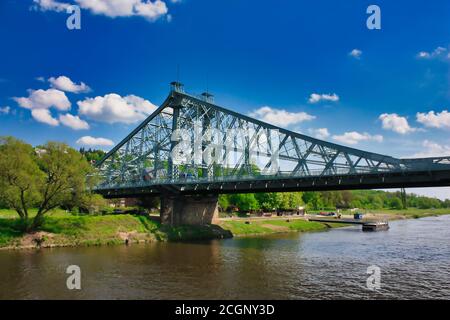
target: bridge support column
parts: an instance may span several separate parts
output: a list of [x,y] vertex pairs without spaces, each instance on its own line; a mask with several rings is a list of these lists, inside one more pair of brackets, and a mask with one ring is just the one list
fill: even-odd
[[161,196],[161,206],[160,215],[162,224],[174,226],[181,225],[202,225],[216,223],[218,220],[218,194],[202,195],[187,195],[165,194]]

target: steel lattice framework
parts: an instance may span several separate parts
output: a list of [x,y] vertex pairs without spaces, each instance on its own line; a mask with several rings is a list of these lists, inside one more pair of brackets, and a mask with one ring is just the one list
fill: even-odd
[[351,148],[321,140],[280,128],[215,105],[210,94],[205,93],[200,96],[185,94],[182,84],[174,82],[169,96],[161,106],[105,156],[98,164],[101,181],[95,190],[107,196],[127,196],[143,194],[158,194],[163,192],[196,193],[218,193],[268,191],[319,190],[450,185],[450,157],[411,159],[401,159]]

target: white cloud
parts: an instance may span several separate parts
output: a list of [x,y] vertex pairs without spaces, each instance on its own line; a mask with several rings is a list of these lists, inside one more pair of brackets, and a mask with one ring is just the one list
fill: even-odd
[[437,48],[430,52],[424,51],[422,51],[417,54],[417,58],[422,59],[442,58],[450,58],[450,54],[447,54],[447,49],[443,47],[437,47]]
[[328,101],[335,102],[339,101],[339,96],[334,93],[332,94],[321,94],[313,93],[310,95],[309,102],[310,103],[317,103],[321,101]]
[[45,82],[45,78],[41,76],[40,77],[36,77],[35,80],[41,82]]
[[0,115],[6,115],[10,113],[11,108],[8,106],[3,106],[5,107],[0,107]]
[[79,114],[93,120],[110,123],[124,123],[129,124],[144,120],[149,115],[158,108],[147,100],[134,95],[130,95],[123,97],[114,93],[103,96],[98,96],[94,98],[88,98],[82,101],[77,102],[79,109]]
[[348,54],[351,56],[357,59],[360,59],[361,55],[362,55],[362,51],[358,49],[354,49]]
[[310,134],[314,136],[316,138],[322,140],[324,140],[330,136],[330,134],[327,128],[319,128],[317,129],[310,129],[308,130]]
[[55,0],[34,0],[32,1],[36,4],[32,8],[36,10],[47,11],[54,11],[59,12],[66,11],[67,7],[71,5],[67,3],[63,3]]
[[50,110],[46,109],[33,109],[31,112],[32,117],[37,121],[43,123],[53,126],[57,126],[59,125],[59,121],[56,119],[52,117]]
[[[140,16],[145,18],[150,21],[154,21],[168,13],[168,9],[166,3],[160,0],[150,1],[152,0],[73,0],[83,9],[88,10],[94,14],[103,15],[113,18],[118,17],[123,17]],[[54,0],[34,0],[35,8],[44,11],[50,10],[60,12],[65,10],[71,4],[56,1]]]
[[277,109],[272,108],[268,106],[265,106],[253,111],[249,115],[256,118],[274,125],[287,127],[287,126],[298,123],[315,119],[316,117],[304,112],[289,112],[285,110]]
[[391,130],[397,133],[401,134],[405,134],[416,131],[416,128],[411,128],[406,117],[399,116],[398,114],[394,113],[390,114],[384,113],[379,116],[379,118],[382,122],[382,128],[386,130]]
[[416,114],[416,118],[419,123],[421,123],[427,127],[443,129],[443,128],[448,129],[450,128],[450,113],[446,110],[443,111],[439,113],[435,113],[434,111],[430,111],[427,113],[418,113]]
[[367,133],[361,133],[354,131],[350,132],[346,132],[342,135],[333,135],[333,139],[339,142],[347,144],[352,145],[358,144],[359,142],[366,141],[383,142],[383,136],[379,135],[371,135]]
[[427,140],[422,141],[422,148],[420,152],[413,155],[411,156],[414,158],[439,157],[446,156],[450,156],[450,146],[446,145],[441,145],[435,142]]
[[82,137],[76,141],[77,144],[89,146],[113,146],[114,144],[114,142],[112,140],[104,138],[98,137],[98,138],[90,136],[84,136]]
[[417,56],[418,58],[425,59],[430,58],[430,53],[422,51],[423,52],[419,52]]
[[77,93],[88,92],[91,90],[89,86],[82,82],[79,84],[74,83],[71,79],[65,76],[60,76],[56,78],[52,77],[48,79],[48,80],[53,88],[68,92]]
[[62,124],[75,130],[84,130],[89,129],[89,124],[85,121],[79,118],[79,116],[75,116],[71,114],[64,114],[66,115],[61,115],[59,116],[59,120]]
[[41,89],[37,90],[28,90],[30,96],[26,97],[17,97],[13,98],[21,107],[29,109],[47,109],[53,107],[59,110],[64,111],[70,109],[71,104],[64,92],[56,89],[52,89],[44,90]]

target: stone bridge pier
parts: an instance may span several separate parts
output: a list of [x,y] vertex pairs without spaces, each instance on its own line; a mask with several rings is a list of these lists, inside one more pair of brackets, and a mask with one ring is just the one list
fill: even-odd
[[216,223],[218,220],[218,194],[196,195],[184,195],[168,193],[161,195],[161,208],[160,212],[161,224],[166,225],[176,226],[179,225],[204,225]]

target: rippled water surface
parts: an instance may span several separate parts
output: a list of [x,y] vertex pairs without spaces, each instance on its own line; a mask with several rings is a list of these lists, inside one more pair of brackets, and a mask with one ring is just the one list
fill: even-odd
[[[391,222],[389,231],[377,232],[362,232],[359,227],[335,229],[324,232],[299,234],[294,233],[257,238],[248,238],[198,243],[158,243],[147,245],[104,247],[47,249],[38,251],[0,251],[0,299],[39,299],[43,298],[86,299],[185,299],[326,299],[349,298],[404,299],[450,298],[450,215],[422,219]],[[68,265],[79,265],[82,272],[82,290],[70,292],[66,287],[67,275],[65,271]],[[366,288],[367,269],[371,264],[381,267],[381,289],[374,292]]]

